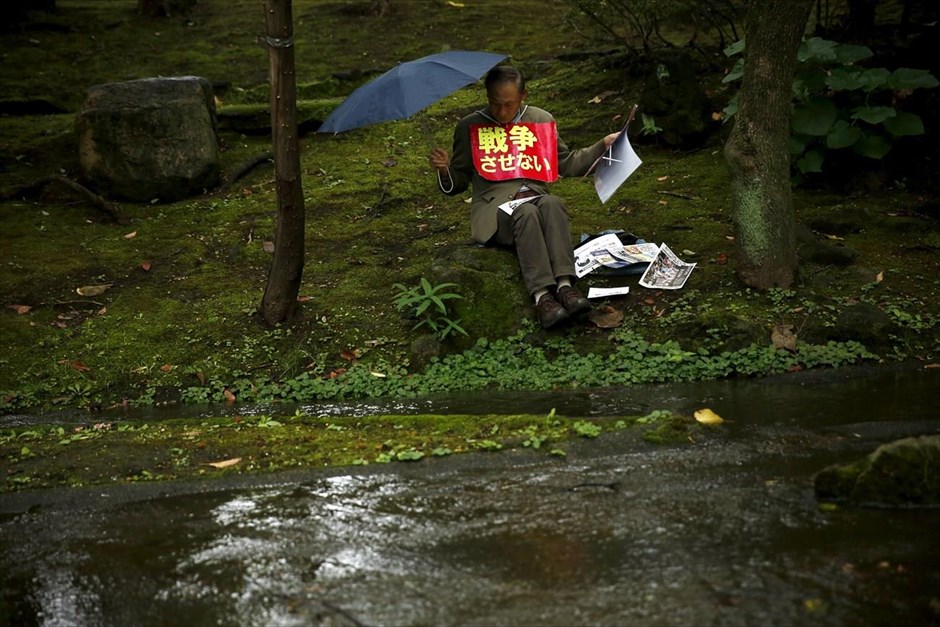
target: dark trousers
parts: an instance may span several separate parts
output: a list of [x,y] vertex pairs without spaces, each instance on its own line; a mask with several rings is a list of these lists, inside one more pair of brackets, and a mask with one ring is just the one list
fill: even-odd
[[502,210],[498,210],[498,230],[486,244],[514,247],[528,292],[533,295],[538,289],[555,287],[557,279],[567,276],[575,278],[574,260],[568,213],[563,200],[556,195],[544,195],[517,207],[511,216]]

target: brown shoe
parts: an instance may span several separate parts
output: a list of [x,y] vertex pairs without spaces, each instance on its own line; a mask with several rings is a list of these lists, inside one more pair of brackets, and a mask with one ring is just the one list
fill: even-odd
[[563,286],[557,290],[557,299],[568,313],[572,316],[589,311],[592,307],[590,301],[581,294],[576,288],[569,286]]
[[569,315],[565,309],[549,292],[540,298],[536,306],[536,311],[538,319],[542,327],[547,329],[567,319]]

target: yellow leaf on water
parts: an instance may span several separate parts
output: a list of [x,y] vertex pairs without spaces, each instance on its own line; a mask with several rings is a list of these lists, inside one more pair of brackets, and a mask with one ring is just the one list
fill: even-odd
[[208,463],[208,465],[217,468],[225,468],[233,466],[237,464],[241,461],[240,457],[236,458],[233,458],[221,461]]
[[709,425],[716,425],[722,423],[724,420],[718,415],[708,408],[705,408],[694,411],[694,417],[699,423]]

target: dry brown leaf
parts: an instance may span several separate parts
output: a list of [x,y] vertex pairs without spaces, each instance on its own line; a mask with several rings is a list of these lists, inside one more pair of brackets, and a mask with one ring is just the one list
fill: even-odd
[[308,295],[302,295],[297,297],[297,302],[302,302],[300,303],[311,301],[312,297]]
[[150,261],[145,261],[141,262],[140,267],[143,271],[148,272],[151,270],[152,266],[152,262]]
[[57,363],[63,365],[67,365],[73,369],[79,372],[86,372],[92,369],[78,360],[67,360],[63,359],[58,361]]
[[661,182],[665,181],[669,179],[669,177],[668,175],[664,175],[664,176],[657,177],[657,179],[656,180]]
[[878,283],[882,282],[884,278],[884,272],[882,271],[878,273],[877,274],[875,278],[875,282]]
[[96,314],[98,316],[102,316],[106,314],[107,312],[107,307],[103,307],[97,311]]
[[605,305],[594,309],[588,315],[588,320],[597,327],[607,329],[621,327],[624,317],[623,312],[609,305]]
[[929,363],[931,364],[926,364],[923,368],[928,369],[940,368],[940,363]]
[[31,310],[31,306],[26,305],[13,304],[15,305],[8,305],[7,307],[14,310],[17,314],[22,315],[27,313]]
[[91,297],[98,296],[108,291],[113,284],[102,284],[100,285],[89,285],[76,288],[76,293],[85,297]]
[[169,373],[175,367],[171,364],[164,364],[164,365],[160,367],[160,370],[165,373]]
[[221,461],[208,463],[207,465],[217,468],[221,469],[233,466],[237,464],[241,461],[242,457],[238,457]]
[[361,356],[361,349],[357,348],[353,349],[343,349],[340,354],[341,358],[348,361],[354,361]]
[[274,243],[273,241],[264,241],[262,245],[263,250],[268,253],[273,253],[275,248]]
[[123,235],[124,239],[132,239],[137,236],[137,232],[135,231]]
[[773,327],[771,335],[771,340],[775,349],[784,349],[792,352],[796,350],[797,335],[793,331],[793,325],[778,324]]

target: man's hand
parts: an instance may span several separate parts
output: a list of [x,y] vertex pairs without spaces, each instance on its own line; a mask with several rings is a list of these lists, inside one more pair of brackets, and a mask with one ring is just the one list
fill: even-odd
[[618,132],[607,135],[604,139],[605,148],[609,148],[616,139],[620,136],[621,132]]
[[450,156],[446,150],[439,148],[434,148],[429,155],[429,164],[433,167],[442,175],[449,174]]

